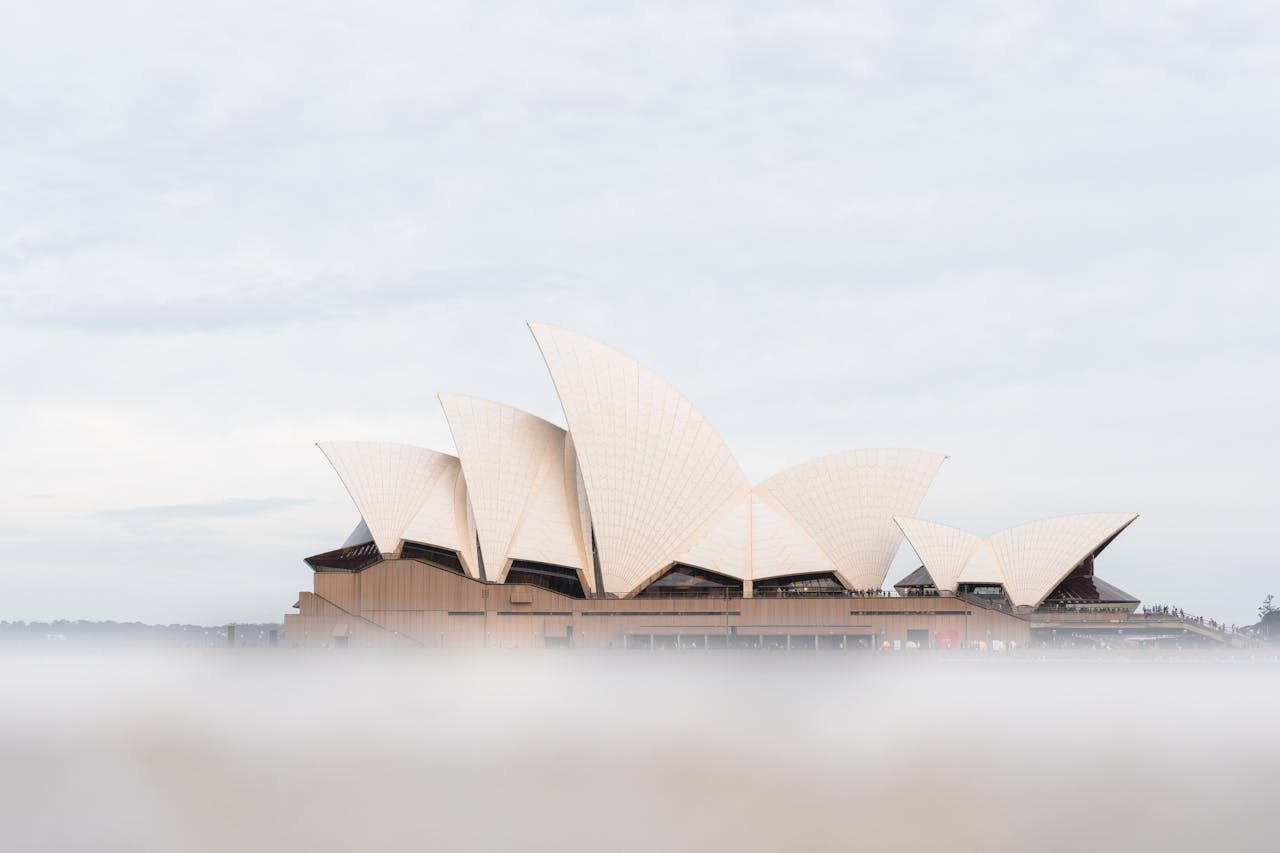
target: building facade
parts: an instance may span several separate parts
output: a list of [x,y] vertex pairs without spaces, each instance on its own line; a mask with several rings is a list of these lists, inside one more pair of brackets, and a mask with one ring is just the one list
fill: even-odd
[[[811,459],[753,485],[713,426],[685,397],[643,365],[594,339],[549,325],[530,324],[563,407],[567,429],[501,403],[455,395],[439,395],[458,455],[388,442],[342,441],[319,444],[355,504],[361,520],[342,547],[307,558],[315,583],[286,618],[286,641],[294,645],[469,647],[581,646],[627,648],[778,648],[989,647],[1028,643],[1042,618],[1117,619],[1133,612],[1138,601],[1094,576],[1094,560],[1137,516],[1132,513],[1092,513],[1041,520],[984,537],[915,516],[945,457],[937,452],[899,448],[854,450]],[[905,537],[922,566],[885,592],[886,575]]]

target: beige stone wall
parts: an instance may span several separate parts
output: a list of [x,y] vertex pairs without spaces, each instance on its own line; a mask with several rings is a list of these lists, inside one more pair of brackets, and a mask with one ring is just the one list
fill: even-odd
[[342,642],[355,647],[497,648],[544,648],[548,639],[572,638],[572,646],[591,648],[622,648],[626,634],[795,635],[870,637],[875,642],[908,642],[908,631],[955,632],[959,645],[996,640],[1024,644],[1030,639],[1027,620],[952,598],[880,598],[840,597],[755,598],[573,599],[532,586],[487,584],[412,560],[387,560],[358,573],[315,573],[315,591],[300,594],[299,612],[285,617],[285,642],[292,646],[331,646]]

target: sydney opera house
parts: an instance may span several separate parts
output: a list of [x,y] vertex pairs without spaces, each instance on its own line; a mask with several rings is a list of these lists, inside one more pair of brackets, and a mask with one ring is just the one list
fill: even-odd
[[[311,646],[714,648],[822,649],[1007,647],[1090,631],[1114,632],[1136,616],[1138,600],[1094,575],[1097,556],[1137,518],[1130,512],[1084,513],[1033,521],[985,537],[915,516],[946,456],[921,449],[862,449],[815,458],[752,484],[714,427],[682,394],[638,362],[592,338],[548,325],[530,324],[563,408],[566,428],[500,403],[465,396],[439,395],[458,455],[386,441],[336,441],[319,444],[359,511],[360,521],[341,547],[307,558],[315,583],[286,618],[286,642]],[[886,590],[887,574],[905,537],[921,566]]]

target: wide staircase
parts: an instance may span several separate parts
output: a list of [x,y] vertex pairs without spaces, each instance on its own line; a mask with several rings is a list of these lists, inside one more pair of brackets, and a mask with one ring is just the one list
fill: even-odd
[[1189,614],[1172,612],[1128,613],[1073,611],[1038,611],[1026,616],[1038,627],[1072,626],[1091,627],[1141,628],[1148,632],[1163,630],[1193,634],[1233,648],[1253,648],[1262,646],[1259,640],[1221,625],[1212,624],[1209,620]]

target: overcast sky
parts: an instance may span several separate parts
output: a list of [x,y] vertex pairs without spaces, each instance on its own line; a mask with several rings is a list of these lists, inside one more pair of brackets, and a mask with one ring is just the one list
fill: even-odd
[[[314,441],[382,438],[453,450],[435,393],[462,392],[504,401],[564,424],[526,320],[548,321],[598,337],[656,369],[709,416],[755,480],[819,453],[894,445],[950,454],[919,515],[984,534],[1054,513],[1133,510],[1143,515],[1099,560],[1099,575],[1140,597],[1244,624],[1280,579],[1274,546],[1280,245],[1280,16],[1270,4],[1026,3],[542,3],[73,3],[17,0],[0,12],[0,620],[79,618],[207,623],[279,619],[311,581],[301,557],[339,546],[358,517]],[[889,580],[918,565],[905,544]]]

